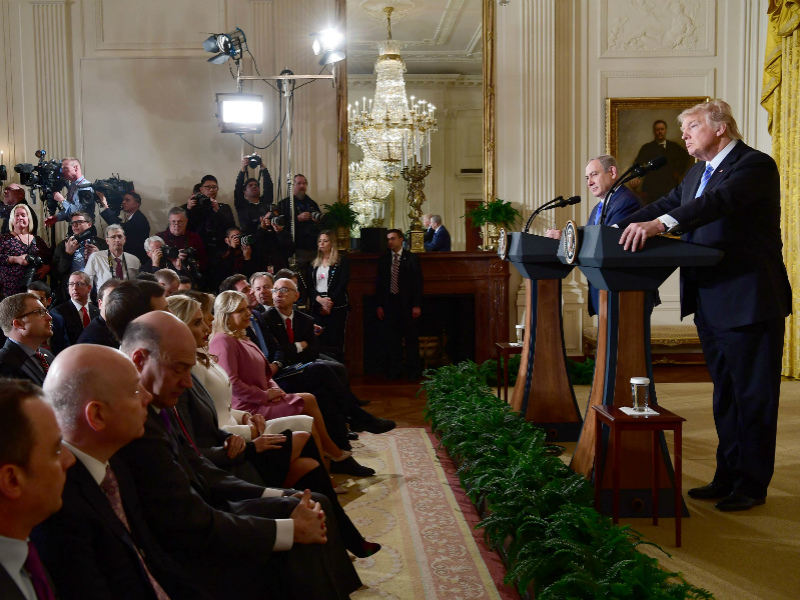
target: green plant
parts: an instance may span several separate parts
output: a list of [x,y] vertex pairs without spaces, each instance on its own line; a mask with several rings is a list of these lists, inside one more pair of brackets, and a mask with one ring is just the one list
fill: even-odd
[[503,227],[508,230],[512,229],[521,216],[520,212],[510,203],[498,198],[489,202],[483,202],[463,215],[471,220],[474,226],[481,227],[489,223]]
[[531,584],[537,599],[635,599],[644,598],[677,599],[686,598],[713,599],[709,591],[689,585],[680,575],[659,569],[657,560],[640,553],[635,547],[647,543],[631,528],[617,526],[592,508],[593,490],[588,481],[568,468],[560,459],[547,455],[544,431],[532,426],[506,404],[496,398],[486,386],[483,368],[470,361],[425,372],[428,379],[423,384],[427,397],[425,417],[450,453],[460,464],[457,474],[474,503],[486,503],[491,512],[479,525],[489,543],[496,548],[504,548],[509,562],[506,581],[525,591]]
[[349,203],[337,202],[332,205],[326,204],[323,205],[324,213],[321,223],[324,228],[335,229],[338,227],[343,227],[349,230],[357,223],[358,214],[350,207]]
[[[588,385],[592,383],[595,365],[594,359],[587,359],[583,362],[578,362],[567,358],[566,363],[568,375],[572,385]],[[498,383],[497,378],[497,361],[494,359],[488,359],[478,366],[479,371],[484,378],[486,385],[492,387],[496,387]],[[509,386],[514,386],[516,382],[521,360],[521,355],[517,354],[509,357],[508,362],[508,382]],[[503,371],[505,360],[501,357],[501,374]]]

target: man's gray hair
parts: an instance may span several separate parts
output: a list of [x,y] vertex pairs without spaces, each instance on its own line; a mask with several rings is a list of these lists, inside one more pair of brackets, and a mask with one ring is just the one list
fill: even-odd
[[147,238],[144,242],[144,246],[145,252],[150,252],[152,243],[159,242],[163,245],[165,244],[164,240],[159,236],[155,235]]
[[46,401],[50,404],[56,413],[58,422],[62,431],[67,432],[75,430],[85,406],[90,399],[108,403],[108,395],[113,392],[98,384],[97,365],[89,365],[77,369],[71,372],[70,376],[57,384],[52,384],[53,378],[46,378],[43,387]]
[[168,212],[168,217],[174,215],[182,215],[188,219],[188,215],[187,211],[183,208],[179,206],[178,206],[171,208]]
[[701,114],[705,117],[706,123],[711,127],[715,128],[722,123],[726,126],[726,133],[728,137],[734,140],[738,140],[742,139],[742,135],[733,116],[731,106],[726,102],[719,99],[715,99],[708,102],[701,103],[683,111],[678,117],[678,121],[682,125],[687,118]]
[[440,225],[442,224],[442,218],[441,216],[437,214],[433,214],[430,218],[430,222],[433,223]]
[[105,232],[105,238],[109,238],[110,234],[116,231],[120,231],[124,234],[125,233],[123,228],[118,224],[113,224],[108,226]]
[[591,159],[587,162],[591,162],[596,160],[600,163],[602,167],[604,172],[609,172],[610,168],[613,167],[619,171],[619,167],[616,160],[613,156],[605,154],[607,155],[601,155]]
[[120,350],[129,357],[135,350],[140,348],[148,351],[157,361],[160,357],[160,345],[162,341],[161,334],[158,329],[151,324],[137,321],[132,321],[125,329],[120,347]]
[[249,280],[249,285],[253,286],[256,279],[263,277],[268,277],[274,284],[274,278],[272,274],[266,271],[257,272],[252,275]]

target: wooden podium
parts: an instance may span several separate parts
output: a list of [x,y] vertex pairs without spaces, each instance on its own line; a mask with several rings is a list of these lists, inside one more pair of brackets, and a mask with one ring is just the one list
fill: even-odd
[[525,414],[526,420],[547,431],[547,441],[577,441],[583,422],[567,372],[561,307],[562,281],[573,269],[572,265],[566,265],[557,259],[558,240],[525,233],[511,233],[506,241],[508,250],[507,258],[525,279],[526,293],[526,325],[519,373],[510,403],[514,410]]
[[[564,262],[578,266],[592,285],[600,290],[598,312],[599,320],[596,365],[589,403],[589,407],[599,405],[622,407],[631,406],[630,378],[645,376],[649,378],[651,404],[657,405],[651,360],[650,337],[650,319],[654,293],[678,266],[712,266],[721,260],[723,253],[718,250],[669,238],[659,237],[648,239],[643,249],[636,252],[625,251],[619,241],[623,230],[599,225],[574,228],[571,222],[563,232],[557,255]],[[621,494],[620,514],[624,517],[652,516],[652,476],[648,459],[653,447],[650,435],[644,432],[632,432],[621,439],[620,448],[614,449],[621,458],[619,478]],[[596,432],[594,419],[586,418],[570,467],[591,479],[602,477],[601,509],[606,515],[611,513],[612,504],[610,468],[606,468],[609,442],[607,431],[602,442],[601,473],[594,473]],[[674,516],[675,497],[671,482],[674,476],[663,433],[659,433],[661,457],[667,469],[659,469],[659,516],[666,517]]]

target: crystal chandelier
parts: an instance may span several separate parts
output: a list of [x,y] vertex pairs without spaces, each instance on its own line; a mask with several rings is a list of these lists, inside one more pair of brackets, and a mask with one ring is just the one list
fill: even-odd
[[355,211],[361,216],[359,220],[362,226],[382,226],[385,210],[385,201],[393,189],[393,180],[389,177],[380,160],[367,155],[361,163],[351,163],[349,168],[350,174],[350,183],[351,203]]
[[386,7],[388,30],[388,39],[379,46],[379,55],[374,66],[377,77],[374,101],[363,99],[360,106],[358,101],[348,107],[350,140],[361,147],[365,155],[380,160],[392,181],[398,178],[403,167],[416,164],[428,164],[430,160],[430,135],[436,131],[435,107],[426,101],[407,98],[404,79],[405,65],[400,54],[401,43],[392,39],[391,28],[392,7]]

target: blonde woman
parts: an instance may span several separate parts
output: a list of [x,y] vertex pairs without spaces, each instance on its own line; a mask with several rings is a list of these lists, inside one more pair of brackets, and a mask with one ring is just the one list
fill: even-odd
[[338,242],[335,232],[331,230],[325,230],[319,234],[317,242],[318,249],[316,257],[311,264],[308,278],[309,286],[309,297],[312,301],[311,313],[315,323],[323,328],[319,337],[320,351],[339,360],[343,359],[347,317],[349,310],[348,288],[350,275],[350,267],[347,257],[338,253]]
[[[25,291],[26,283],[24,279],[26,270],[32,266],[29,262],[28,257],[38,257],[45,260],[50,251],[45,244],[30,232],[33,219],[29,206],[22,204],[18,204],[11,209],[8,219],[10,226],[10,232],[0,235],[0,290],[3,296],[7,296]],[[34,274],[34,279],[38,278]]]

